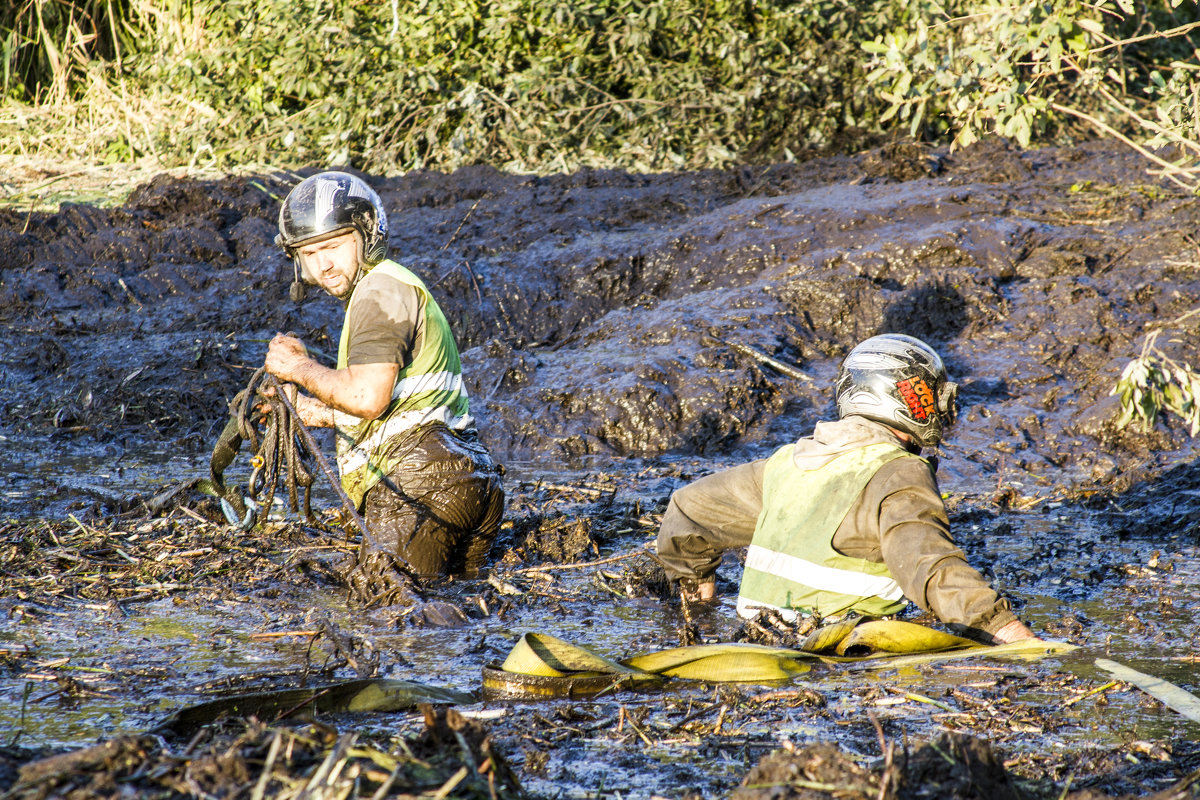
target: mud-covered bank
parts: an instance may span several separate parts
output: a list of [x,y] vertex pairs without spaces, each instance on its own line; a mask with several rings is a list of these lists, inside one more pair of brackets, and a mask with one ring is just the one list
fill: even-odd
[[[1200,291],[1197,200],[1145,185],[1141,162],[1117,149],[1101,147],[1019,154],[993,144],[949,156],[900,146],[851,158],[728,172],[647,176],[597,171],[541,178],[503,175],[484,167],[374,181],[392,212],[392,253],[431,283],[459,334],[486,440],[509,459],[699,453],[736,456],[803,430],[830,409],[825,383],[848,346],[878,331],[903,330],[936,343],[965,387],[965,418],[949,448],[948,474],[974,480],[1015,470],[1049,485],[1107,483],[1135,468],[1195,452],[1178,425],[1146,436],[1112,434],[1109,390],[1148,329],[1193,308]],[[2,212],[0,291],[5,335],[5,398],[9,430],[71,437],[187,439],[201,450],[243,368],[254,364],[270,332],[292,329],[328,353],[341,321],[337,304],[322,296],[297,305],[286,299],[290,268],[271,243],[278,204],[291,179],[280,175],[208,183],[161,178],[141,187],[118,209],[68,205],[56,214]],[[815,378],[811,383],[786,378],[733,345],[741,345],[797,366]],[[1174,355],[1195,360],[1195,318],[1171,334]]]
[[[245,384],[274,331],[293,331],[326,354],[335,351],[341,309],[327,297],[290,302],[291,268],[272,245],[275,213],[293,178],[282,174],[199,182],[163,176],[141,187],[120,207],[66,206],[56,213],[0,210],[0,334],[1,356],[0,539],[0,715],[24,750],[6,764],[145,729],[166,712],[201,697],[202,684],[263,673],[351,675],[359,668],[473,691],[484,662],[503,658],[517,632],[543,629],[618,656],[677,644],[683,619],[642,556],[670,490],[707,471],[768,452],[832,412],[829,383],[844,352],[862,337],[897,329],[934,342],[963,386],[963,410],[938,469],[960,544],[1038,630],[1197,690],[1200,503],[1197,443],[1171,418],[1149,433],[1114,430],[1110,389],[1150,328],[1174,320],[1200,303],[1199,201],[1146,184],[1141,162],[1104,145],[1020,153],[992,143],[953,155],[908,147],[772,168],[649,176],[597,171],[547,177],[502,175],[486,167],[373,181],[391,210],[392,253],[429,282],[457,331],[482,437],[509,465],[510,503],[493,583],[467,582],[440,591],[469,617],[460,629],[430,629],[394,610],[364,615],[346,607],[327,565],[350,544],[324,524],[233,534],[201,502],[151,515],[136,499],[200,474],[233,394]],[[729,793],[769,751],[833,742],[880,776],[881,738],[865,712],[877,715],[886,741],[930,741],[949,731],[984,738],[1029,796],[1057,797],[1065,789],[1145,796],[1199,767],[1195,726],[1124,683],[1089,695],[1110,680],[1085,659],[861,676],[830,671],[772,699],[764,687],[694,687],[580,703],[482,703],[474,709],[528,791],[538,796],[711,796]],[[423,728],[419,714],[322,722],[379,736],[382,745]],[[1172,356],[1196,364],[1199,320],[1194,316],[1159,339]],[[623,561],[541,577],[520,571],[536,564],[627,556]],[[729,611],[700,621],[701,635],[726,639],[737,632]],[[261,763],[271,738],[260,731],[239,740],[248,763]],[[177,762],[187,742],[168,742],[146,769]],[[719,574],[724,592],[734,592],[739,568],[733,556]],[[299,631],[319,630],[319,659]],[[937,699],[952,711],[905,698],[909,693]],[[218,737],[203,746],[224,754],[231,743]]]

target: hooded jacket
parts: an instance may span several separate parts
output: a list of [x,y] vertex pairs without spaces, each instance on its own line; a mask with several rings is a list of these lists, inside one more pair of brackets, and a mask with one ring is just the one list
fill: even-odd
[[[952,541],[948,517],[933,471],[921,459],[897,458],[882,465],[870,479],[833,534],[832,545],[842,555],[885,564],[907,598],[943,621],[992,633],[1016,618],[1008,601],[997,594]],[[724,551],[749,545],[762,505],[764,459],[707,476],[673,493],[658,536],[658,551],[671,577],[685,582],[711,580]],[[838,456],[872,444],[905,445],[887,426],[851,415],[841,420],[818,423],[812,435],[798,440],[792,450],[793,464],[805,471],[820,468]]]

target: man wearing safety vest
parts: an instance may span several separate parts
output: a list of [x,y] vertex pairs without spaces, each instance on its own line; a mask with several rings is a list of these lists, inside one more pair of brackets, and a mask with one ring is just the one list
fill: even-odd
[[[458,349],[447,320],[424,283],[409,270],[388,258],[388,221],[379,195],[361,179],[343,172],[321,172],[300,182],[281,205],[277,241],[294,263],[293,301],[303,297],[303,281],[316,284],[346,304],[336,368],[326,367],[310,357],[298,338],[277,334],[269,345],[264,367],[278,379],[298,385],[310,394],[297,397],[296,409],[306,426],[336,427],[338,462],[342,488],[361,512],[383,549],[422,576],[475,573],[483,563],[500,524],[504,500],[500,469],[477,438],[462,375]],[[368,584],[377,581],[368,562],[375,556],[364,542],[359,554],[359,572]]]
[[780,448],[773,456],[707,476],[673,493],[657,538],[658,555],[688,600],[711,600],[715,593],[714,573],[725,550],[749,546],[736,608],[747,619],[768,608],[793,621],[800,613],[831,617],[851,612],[875,617],[897,613],[911,600],[943,621],[1000,643],[1032,637],[1034,633],[1014,615],[1010,606],[967,561],[950,536],[948,517],[931,463],[919,455],[921,448],[937,445],[956,411],[957,386],[948,380],[941,358],[929,345],[908,335],[888,334],[870,338],[852,349],[842,364],[836,387],[839,420],[818,423],[812,435]]

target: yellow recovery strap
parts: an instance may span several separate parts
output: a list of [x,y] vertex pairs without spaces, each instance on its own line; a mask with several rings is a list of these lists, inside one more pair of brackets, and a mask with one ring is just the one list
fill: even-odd
[[656,685],[670,678],[717,682],[770,683],[789,680],[809,670],[812,661],[862,664],[873,668],[977,656],[1001,656],[1031,658],[1074,650],[1072,645],[1035,639],[991,647],[917,624],[893,620],[863,621],[857,618],[823,627],[809,636],[798,650],[743,643],[725,643],[681,647],[641,654],[618,662],[545,633],[525,633],[502,664],[483,667],[483,686],[486,693],[532,697],[579,697],[620,689]]

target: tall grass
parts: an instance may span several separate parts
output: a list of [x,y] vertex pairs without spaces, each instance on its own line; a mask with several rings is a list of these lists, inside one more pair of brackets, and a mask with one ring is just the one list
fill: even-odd
[[3,62],[1,89],[5,98],[32,101],[39,104],[63,103],[78,98],[86,86],[89,69],[97,59],[112,61],[119,67],[130,15],[130,0],[13,0],[0,9],[0,56]]

